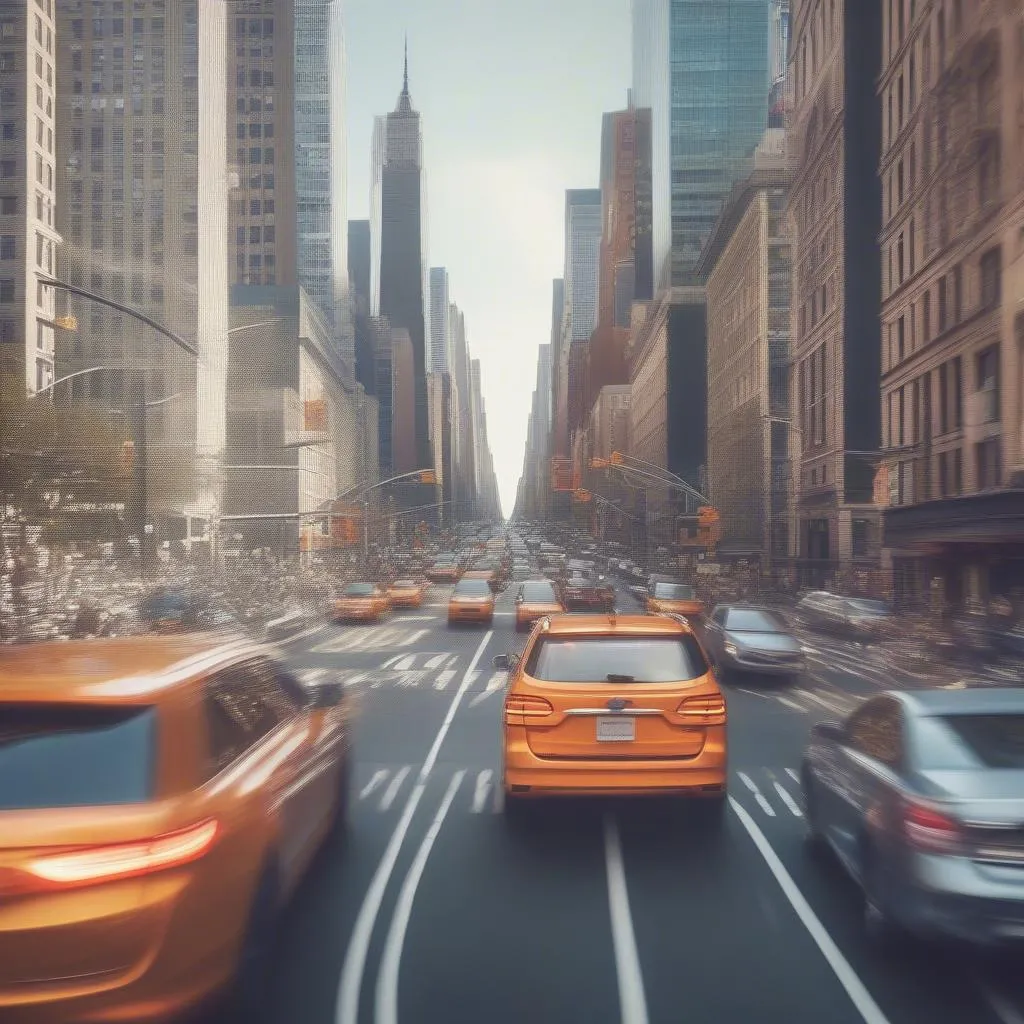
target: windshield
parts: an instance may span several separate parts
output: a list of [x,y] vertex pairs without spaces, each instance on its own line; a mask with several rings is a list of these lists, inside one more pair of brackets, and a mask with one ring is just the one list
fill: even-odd
[[617,637],[545,637],[533,648],[526,673],[537,680],[549,682],[576,683],[611,681],[656,683],[691,680],[707,673],[707,666],[696,640],[690,636],[678,637],[633,638]]
[[153,708],[113,708],[80,706],[12,705],[0,703],[0,811],[39,808],[77,807],[140,803],[152,797],[156,734],[156,717]]
[[374,585],[363,583],[354,583],[346,586],[343,591],[343,596],[348,597],[364,597],[373,596],[376,589]]
[[407,579],[400,579],[395,581],[392,585],[395,589],[414,589],[416,585],[415,581]]
[[681,601],[690,601],[695,599],[696,593],[693,587],[684,585],[667,583],[656,583],[654,587],[654,597],[658,599]]
[[539,583],[523,585],[522,591],[522,595],[525,601],[529,601],[543,603],[557,603],[557,596],[553,587],[547,584]]
[[890,615],[892,610],[888,604],[882,601],[857,598],[848,600],[849,607],[856,613],[868,616],[886,616]]
[[480,579],[464,578],[456,584],[453,594],[457,597],[491,597],[491,591],[486,580]]
[[785,632],[782,622],[769,612],[758,609],[730,609],[727,614],[726,627],[729,631],[744,632]]

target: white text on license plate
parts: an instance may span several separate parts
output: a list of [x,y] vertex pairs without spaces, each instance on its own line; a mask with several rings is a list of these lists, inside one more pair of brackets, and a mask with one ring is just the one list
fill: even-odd
[[635,718],[626,716],[620,717],[601,717],[597,718],[596,735],[597,741],[612,742],[627,742],[635,740]]

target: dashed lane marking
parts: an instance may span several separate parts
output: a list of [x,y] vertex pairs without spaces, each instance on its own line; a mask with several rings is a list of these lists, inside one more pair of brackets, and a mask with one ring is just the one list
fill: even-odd
[[493,771],[489,769],[479,772],[477,777],[471,807],[471,812],[475,814],[481,813],[485,807],[492,782]]
[[405,764],[396,774],[392,779],[384,793],[380,802],[379,807],[380,811],[385,811],[390,808],[397,796],[405,779],[409,774],[411,770],[411,766]]
[[738,777],[752,794],[760,807],[770,817],[776,817],[775,812],[771,805],[761,792],[756,784],[746,773],[738,772]]
[[389,774],[387,770],[382,769],[375,772],[368,783],[362,789],[359,794],[359,800],[365,799],[383,784]]

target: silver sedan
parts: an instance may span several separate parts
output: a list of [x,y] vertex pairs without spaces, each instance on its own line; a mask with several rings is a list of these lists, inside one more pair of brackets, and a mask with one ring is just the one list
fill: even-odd
[[737,605],[719,605],[713,611],[704,628],[705,642],[716,667],[746,672],[788,676],[801,674],[805,666],[803,650],[800,643],[789,632],[786,626],[776,614],[766,609]]

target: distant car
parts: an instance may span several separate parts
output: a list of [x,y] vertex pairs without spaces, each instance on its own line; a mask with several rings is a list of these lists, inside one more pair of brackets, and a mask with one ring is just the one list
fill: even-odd
[[954,938],[987,946],[1020,943],[1024,932],[1024,688],[890,691],[868,699],[842,723],[826,722],[813,727],[801,770],[809,840],[830,848],[864,892],[864,925],[875,936],[902,930],[924,937]]
[[883,601],[867,598],[839,596],[825,591],[815,591],[804,595],[796,605],[796,609],[810,627],[820,631],[832,633],[863,642],[895,637],[897,628],[893,611],[890,605]]
[[367,582],[348,583],[334,603],[333,616],[336,621],[372,621],[381,619],[391,611],[392,605],[386,588],[379,584]]
[[389,586],[388,591],[392,606],[396,608],[418,608],[422,604],[425,588],[415,579],[408,578],[397,579]]
[[719,668],[745,672],[790,676],[799,674],[805,669],[805,658],[801,644],[794,638],[778,615],[767,609],[737,605],[719,605],[713,610],[704,627],[704,640],[710,656]]
[[495,603],[494,596],[486,580],[462,578],[456,585],[450,598],[448,608],[448,625],[460,623],[476,623],[488,625],[493,621]]
[[705,799],[717,814],[725,809],[727,785],[727,712],[723,695],[691,628],[678,620],[647,616],[558,615],[543,619],[532,635],[522,656],[502,654],[494,659],[494,668],[510,672],[504,708],[503,780],[506,814],[515,815],[524,801],[539,797],[661,794]]
[[700,617],[704,611],[704,604],[698,598],[694,587],[678,582],[654,579],[650,584],[645,599],[646,610],[655,613],[667,613],[681,615],[685,617]]
[[568,610],[581,608],[589,610],[613,611],[615,602],[615,590],[605,578],[591,573],[584,573],[578,570],[570,570],[562,589],[563,599]]
[[564,613],[565,609],[553,584],[547,580],[531,580],[521,584],[515,597],[516,625],[517,632],[530,629],[537,620],[547,615]]
[[92,1021],[168,1022],[210,1007],[217,1020],[257,1020],[278,921],[321,847],[344,823],[348,788],[350,719],[340,682],[304,685],[289,674],[270,650],[249,641],[194,634],[84,640],[10,648],[0,660],[0,968],[0,1020],[68,1024]]
[[425,571],[426,578],[430,581],[436,583],[452,583],[458,580],[461,571],[458,562],[453,559],[446,560],[438,559]]

